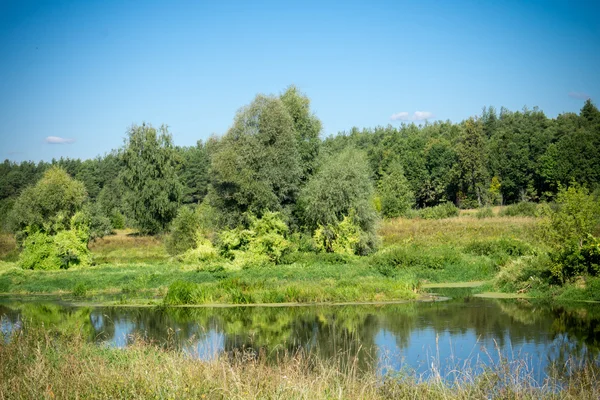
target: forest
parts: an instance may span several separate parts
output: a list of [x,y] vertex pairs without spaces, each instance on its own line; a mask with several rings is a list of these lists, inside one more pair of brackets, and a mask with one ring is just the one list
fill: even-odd
[[[599,272],[598,236],[600,172],[600,110],[588,99],[578,114],[566,113],[550,119],[538,108],[515,111],[485,107],[480,114],[458,123],[442,121],[360,129],[354,128],[323,139],[322,123],[311,110],[309,98],[292,85],[279,95],[260,95],[238,111],[228,132],[187,147],[176,147],[166,124],[157,128],[145,123],[128,127],[124,145],[103,156],[87,160],[63,158],[49,162],[0,163],[0,221],[2,229],[16,240],[12,258],[23,269],[48,270],[99,264],[89,251],[96,241],[119,230],[130,229],[140,235],[157,237],[174,261],[220,270],[224,261],[232,271],[299,262],[301,254],[322,254],[343,264],[351,257],[369,256],[369,263],[384,276],[398,276],[404,265],[419,264],[406,255],[406,247],[390,251],[386,236],[381,234],[395,219],[420,221],[456,217],[467,209],[477,209],[478,218],[495,216],[498,205],[505,215],[538,217],[551,239],[537,239],[544,251],[522,251],[523,246],[502,242],[500,246],[508,255],[536,254],[533,268],[546,284],[562,284],[583,274],[595,277]],[[174,281],[172,293],[195,291],[184,281]],[[515,290],[526,286],[497,281],[495,285]],[[168,297],[164,301],[181,302],[210,301],[204,294],[201,301]]]

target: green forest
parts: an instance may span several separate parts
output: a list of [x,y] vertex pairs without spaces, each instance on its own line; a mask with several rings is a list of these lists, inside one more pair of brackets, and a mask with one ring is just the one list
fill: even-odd
[[[243,279],[268,280],[281,265],[308,265],[303,273],[321,263],[339,265],[330,280],[355,266],[345,277],[366,277],[353,286],[371,287],[368,300],[405,298],[420,288],[420,282],[449,279],[456,272],[467,280],[493,280],[494,289],[516,292],[561,286],[590,276],[586,291],[600,284],[594,277],[600,274],[599,208],[600,168],[600,110],[588,99],[578,115],[570,112],[551,119],[537,108],[514,111],[485,107],[478,115],[458,123],[443,121],[359,129],[354,128],[323,139],[322,123],[312,111],[309,98],[292,85],[279,95],[259,95],[249,104],[239,109],[228,132],[186,148],[175,146],[167,125],[157,127],[144,123],[128,127],[124,146],[91,160],[62,159],[36,163],[4,161],[0,166],[0,221],[3,233],[4,291],[15,290],[16,267],[28,270],[63,270],[116,263],[91,251],[103,239],[129,228],[128,236],[155,238],[168,254],[155,257],[154,262],[192,266],[206,274],[213,288],[196,289],[203,279],[171,279],[165,301],[173,304],[216,301],[235,302],[267,302],[365,299],[352,293],[339,297],[339,283],[324,282],[336,286],[337,294],[293,295],[300,288],[288,285],[285,296],[273,292],[280,283],[258,288]],[[400,242],[390,239],[407,220],[419,229],[432,226],[428,221],[470,216],[472,223],[464,244],[439,241],[427,246],[432,236],[407,235]],[[510,227],[485,243],[476,241],[479,230],[505,226],[497,221],[484,228],[484,218],[523,217],[518,228]],[[464,272],[473,256],[482,256],[477,272]],[[459,229],[455,225],[439,225],[437,233]],[[70,281],[60,290],[75,290],[76,282]],[[523,227],[523,235],[514,234]],[[243,296],[252,292],[261,296]]]

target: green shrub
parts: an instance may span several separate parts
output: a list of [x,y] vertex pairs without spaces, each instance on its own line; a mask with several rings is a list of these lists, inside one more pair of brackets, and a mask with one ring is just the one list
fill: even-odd
[[83,211],[86,216],[87,222],[89,226],[89,234],[91,240],[109,235],[113,233],[113,227],[110,218],[104,215],[100,207],[95,203],[89,203],[84,207]]
[[72,292],[73,296],[78,297],[85,297],[87,294],[88,290],[88,286],[84,283],[79,283],[75,285]]
[[583,187],[573,185],[567,189],[561,188],[557,196],[555,208],[547,211],[549,215],[544,221],[542,228],[548,242],[553,248],[551,252],[552,265],[551,272],[552,281],[561,284],[574,277],[581,274],[589,274],[596,275],[598,270],[598,251],[599,240],[594,236],[600,228],[600,202]]
[[573,243],[551,253],[551,258],[554,264],[551,269],[552,275],[552,281],[556,283],[563,283],[569,278],[585,274],[596,276],[600,276],[600,239],[590,235],[581,244]]
[[177,280],[170,285],[167,293],[163,301],[167,305],[176,305],[197,304],[202,303],[206,300],[197,284],[187,281]]
[[[237,257],[243,257],[245,260],[240,264],[244,265],[261,264],[265,257],[270,262],[279,263],[284,255],[292,252],[294,246],[286,237],[288,232],[288,228],[278,212],[265,212],[261,219],[250,215],[249,229],[237,228],[223,231],[219,234],[218,241],[221,252],[224,256],[233,259]],[[251,260],[260,260],[260,262],[245,262]],[[253,256],[242,254],[246,252],[251,253]]]
[[455,264],[461,260],[460,254],[453,249],[448,247],[431,248],[426,250],[421,247],[413,245],[407,246],[396,246],[388,248],[373,255],[370,262],[373,267],[384,276],[395,276],[399,269],[411,268],[422,269],[432,269],[437,270],[442,269],[451,264]]
[[17,199],[12,209],[11,216],[14,231],[18,242],[22,243],[27,234],[40,231],[48,234],[52,234],[69,228],[69,223],[76,212],[81,210],[87,198],[87,193],[83,183],[73,179],[60,167],[53,166],[46,171],[41,179],[33,186],[27,187]]
[[498,265],[502,265],[509,261],[510,258],[536,254],[535,250],[532,246],[525,242],[517,239],[503,237],[503,238],[492,240],[476,240],[467,244],[464,249],[465,253],[481,256],[489,256]]
[[187,206],[183,206],[179,208],[176,216],[172,222],[170,235],[165,242],[167,252],[172,255],[178,255],[196,247],[197,241],[197,232],[199,228],[199,220],[197,215],[191,207]]
[[319,226],[316,230],[313,237],[317,250],[323,252],[330,252],[340,254],[345,254],[350,255],[358,253],[358,246],[361,239],[359,226],[353,222],[353,216],[345,216],[341,222],[335,225]]
[[61,231],[52,236],[45,233],[39,232],[33,233],[28,236],[23,244],[24,248],[19,258],[19,263],[22,268],[27,269],[54,270],[57,269],[67,269],[73,265],[87,266],[91,264],[91,260],[90,253],[86,245],[86,241],[82,240],[81,233],[73,229],[71,230]]
[[424,219],[442,219],[446,218],[455,217],[459,215],[459,209],[454,204],[450,202],[446,202],[435,206],[426,208],[419,210],[419,216]]
[[379,194],[379,209],[385,218],[394,218],[403,215],[407,210],[411,209],[415,202],[415,197],[405,176],[402,164],[396,161],[390,164],[382,177],[379,181],[377,190]]
[[527,291],[533,289],[539,289],[547,287],[549,273],[552,263],[547,255],[543,254],[542,255],[521,257],[513,260],[501,267],[493,282],[495,287],[503,291],[508,292]]
[[538,216],[538,206],[536,203],[528,202],[522,202],[514,204],[502,208],[499,213],[499,216],[504,217],[512,217],[521,216],[530,217],[534,217]]
[[483,207],[485,208],[480,208],[475,215],[477,219],[490,218],[495,216],[491,207]]
[[219,255],[217,249],[213,246],[211,242],[206,239],[202,239],[198,241],[197,247],[189,249],[182,254],[177,255],[177,260],[187,264],[193,264],[218,259]]

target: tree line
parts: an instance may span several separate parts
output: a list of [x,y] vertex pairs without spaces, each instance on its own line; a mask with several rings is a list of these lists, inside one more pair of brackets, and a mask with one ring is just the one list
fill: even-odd
[[291,85],[281,95],[259,95],[236,114],[232,127],[221,137],[214,136],[191,147],[176,147],[166,126],[134,125],[128,129],[125,145],[103,156],[85,160],[63,158],[49,162],[3,162],[0,166],[0,210],[2,229],[19,233],[44,230],[39,214],[48,220],[50,211],[44,208],[24,210],[24,202],[31,203],[35,185],[50,171],[58,182],[57,168],[82,184],[77,190],[86,196],[71,211],[69,217],[85,205],[87,215],[99,235],[112,228],[135,227],[144,233],[155,234],[168,230],[182,205],[202,204],[204,213],[200,218],[223,230],[249,225],[253,218],[260,218],[267,213],[276,213],[293,232],[319,233],[323,248],[329,249],[343,228],[355,236],[351,241],[359,254],[375,247],[375,224],[378,216],[395,217],[416,210],[450,203],[463,208],[528,201],[548,201],[554,199],[560,188],[576,183],[595,190],[600,184],[600,110],[588,99],[579,114],[567,113],[551,119],[537,108],[513,112],[506,109],[484,108],[480,115],[455,123],[449,121],[351,130],[323,139],[321,123],[311,110],[309,98]]

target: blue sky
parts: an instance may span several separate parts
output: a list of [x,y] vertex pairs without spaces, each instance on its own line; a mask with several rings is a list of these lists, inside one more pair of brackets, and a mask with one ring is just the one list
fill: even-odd
[[504,106],[512,110],[538,106],[553,118],[561,112],[579,111],[587,95],[597,102],[600,93],[600,1],[391,1],[353,2],[109,1],[0,1],[0,159],[36,161],[62,157],[91,158],[122,146],[127,128],[134,123],[168,124],[176,145],[193,145],[197,140],[228,131],[237,110],[250,102],[257,93],[277,94],[293,83],[310,97],[313,110],[323,122],[325,136],[355,127],[399,124],[404,120],[437,119],[457,121],[479,113],[484,105]]

